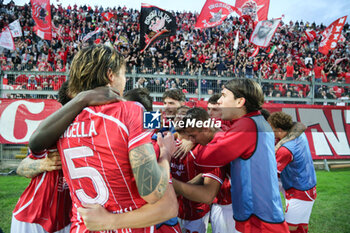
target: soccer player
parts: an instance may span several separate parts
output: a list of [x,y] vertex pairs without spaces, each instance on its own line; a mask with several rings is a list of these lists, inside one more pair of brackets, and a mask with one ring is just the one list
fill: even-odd
[[[308,142],[304,133],[295,139],[283,144],[276,152],[277,168],[279,176],[280,175],[283,187],[285,191],[286,205],[286,210],[285,217],[291,233],[302,233],[308,231],[308,225],[313,205],[317,195],[316,192],[316,175]],[[293,125],[292,117],[284,112],[273,112],[268,120],[272,127],[276,138],[281,139],[285,138]]]
[[[77,208],[82,206],[82,203],[103,205],[109,212],[122,213],[135,210],[148,203],[155,203],[164,195],[169,178],[169,163],[171,151],[174,147],[173,145],[161,146],[160,159],[157,163],[149,132],[142,129],[142,119],[143,111],[141,107],[133,102],[121,102],[85,108],[75,119],[62,136],[57,144],[61,156],[63,171],[71,192],[73,203],[72,231],[82,232],[86,230],[83,221],[77,213]],[[69,89],[69,95],[76,98],[75,102],[69,103],[51,118],[57,119],[57,129],[60,121],[60,117],[73,119],[71,115],[65,116],[66,110],[78,103],[78,108],[87,104],[80,101],[86,93],[79,95],[82,91],[108,85],[122,93],[125,86],[125,66],[123,57],[111,47],[101,45],[81,49],[73,59],[70,72]],[[126,230],[132,232],[151,232],[153,227]],[[40,137],[34,137],[30,144],[35,149],[41,149],[36,143]],[[164,139],[167,143],[172,142],[170,133]],[[44,130],[48,126],[44,124],[39,130]]]
[[[263,93],[261,87],[255,81],[248,79],[235,79],[226,83],[225,87],[222,92],[222,95],[218,102],[222,108],[222,120],[234,120],[228,131],[216,134],[213,140],[200,151],[195,160],[197,165],[210,169],[214,166],[223,166],[230,163],[231,169],[231,191],[233,212],[236,223],[236,229],[241,232],[270,232],[290,232],[284,218],[281,200],[278,188],[277,167],[274,151],[274,135],[270,126],[259,112],[264,101]],[[201,132],[195,129],[187,134],[195,140],[199,140],[203,136]]]
[[[188,183],[202,173],[194,163],[194,161],[198,145],[194,144],[193,148],[189,151],[185,157],[179,157],[171,159],[171,172],[173,179],[173,185],[175,190],[180,196],[178,197],[179,205],[179,216],[182,232],[192,232],[205,233],[207,232],[208,222],[210,214],[210,206],[217,194],[221,184],[222,184],[222,174],[219,168],[214,169],[207,173],[202,174],[203,179],[203,183],[199,184]],[[184,115],[188,112],[193,112],[193,110],[186,106],[178,107],[178,112],[175,119],[177,121],[181,121]],[[177,127],[178,139],[182,140],[186,137],[180,127]],[[208,115],[204,108],[200,113]],[[209,131],[213,134],[214,130]]]
[[[22,160],[17,169],[17,174],[27,177],[32,179],[30,183],[19,199],[13,212],[11,227],[11,233],[23,232],[30,233],[41,233],[48,232],[65,233],[70,231],[70,222],[71,200],[67,183],[65,181],[61,168],[61,161],[57,150],[45,151],[39,155],[29,154],[26,158]],[[63,106],[70,100],[67,96],[67,90],[68,84],[66,81],[61,87],[58,94],[58,100]]]
[[45,233],[47,232],[66,233],[70,232],[70,213],[72,204],[67,183],[65,181],[61,168],[61,164],[59,155],[56,149],[56,152],[50,151],[35,156],[30,154],[21,162],[17,170],[17,174],[31,178],[32,178],[30,183],[19,199],[13,212],[11,227],[11,233],[23,232],[32,233]]
[[[231,181],[229,169],[228,164],[222,168],[224,175],[224,179],[217,196],[213,202],[211,206],[210,216],[210,220],[212,227],[212,233],[229,232],[237,232],[235,228],[235,222],[233,218],[232,204],[231,195]],[[218,94],[214,94],[209,98],[208,103],[207,110],[210,118],[221,121],[221,128],[224,132],[230,128],[230,121],[225,121],[221,120],[222,111],[217,101],[222,97]],[[211,138],[209,141],[213,140]]]
[[[176,196],[170,179],[170,181],[168,188],[162,199],[153,204],[147,204],[134,211],[121,214],[112,214],[99,205],[85,206],[88,208],[79,208],[78,211],[84,220],[85,223],[89,230],[110,230],[134,227],[142,227],[152,225],[159,222],[161,219],[165,221],[156,225],[156,233],[176,233],[181,232],[180,226],[178,222],[177,217],[171,218],[174,215],[177,215],[178,207],[176,200]],[[126,92],[123,97],[129,101],[134,101],[140,103],[148,111],[153,111],[153,101],[147,89],[143,88],[136,88]],[[159,156],[159,147],[157,142],[151,141],[154,147],[158,158]],[[171,213],[175,211],[175,214]]]
[[[230,190],[230,179],[226,175],[226,171],[227,167],[223,167],[219,170],[217,168],[208,173],[203,173],[204,181],[203,185],[196,185],[191,182],[190,184],[182,184],[184,183],[177,184],[178,182],[174,179],[174,187],[176,191],[192,201],[201,202],[212,204],[210,214],[213,232],[236,232],[234,228],[235,224],[233,219]],[[193,130],[199,131],[201,136],[193,140],[194,145],[198,144],[193,151],[194,152],[186,156],[193,165],[196,156],[203,148],[207,144],[212,140],[219,129],[212,127],[205,127],[199,128],[195,127],[186,127],[182,130],[182,134],[186,135],[190,135]],[[187,113],[184,120],[186,126],[186,121],[192,121],[192,120],[204,122],[210,120],[209,115],[203,108],[192,108]],[[201,169],[194,165],[193,169],[186,169],[190,174],[197,170]],[[209,178],[215,179],[221,183],[211,181]],[[226,182],[223,182],[225,178]],[[187,167],[188,163],[186,163]]]
[[186,100],[185,94],[179,89],[171,89],[164,92],[162,97],[165,113],[166,118],[172,120],[174,119],[177,112],[177,110],[179,107],[184,105]]

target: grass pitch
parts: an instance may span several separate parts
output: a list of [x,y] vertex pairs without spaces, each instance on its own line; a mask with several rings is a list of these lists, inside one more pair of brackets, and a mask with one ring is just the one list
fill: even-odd
[[[350,233],[350,227],[349,215],[350,205],[350,169],[344,170],[334,170],[330,172],[322,171],[317,171],[317,198],[315,202],[310,220],[309,231],[311,233]],[[0,176],[0,208],[2,212],[0,216],[0,226],[5,233],[10,232],[10,228],[12,213],[18,199],[26,187],[29,183],[30,179],[17,176]],[[211,228],[207,231],[211,233]]]

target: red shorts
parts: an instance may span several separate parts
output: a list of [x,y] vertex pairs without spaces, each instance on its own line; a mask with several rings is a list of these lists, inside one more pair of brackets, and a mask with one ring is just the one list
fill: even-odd
[[239,232],[246,233],[289,233],[289,229],[287,224],[285,221],[282,223],[275,223],[277,224],[272,223],[268,223],[263,221],[256,217],[256,216],[252,215],[248,220],[241,222],[240,221],[236,221],[236,228]]

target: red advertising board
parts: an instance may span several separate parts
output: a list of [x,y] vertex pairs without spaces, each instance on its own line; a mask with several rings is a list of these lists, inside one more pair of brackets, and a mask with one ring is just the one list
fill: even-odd
[[[271,112],[282,111],[292,115],[294,121],[299,121],[308,127],[306,131],[306,135],[308,139],[313,159],[350,159],[350,148],[349,144],[350,136],[350,108],[346,107],[311,105],[274,104],[266,104],[263,106]],[[17,144],[24,144],[28,143],[29,138],[41,121],[58,109],[61,105],[56,100],[38,100],[24,99],[18,100],[4,99],[0,99],[0,143]],[[195,105],[206,107],[206,101],[199,101]],[[155,103],[155,105],[163,105],[160,103]],[[192,102],[187,105],[194,105]]]
[[27,144],[31,135],[40,123],[41,121],[60,108],[61,104],[54,100],[26,99],[0,99],[0,143],[5,144],[5,143],[12,144]]

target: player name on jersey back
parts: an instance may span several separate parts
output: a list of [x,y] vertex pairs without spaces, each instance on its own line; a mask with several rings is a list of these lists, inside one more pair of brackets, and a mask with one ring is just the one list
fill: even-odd
[[85,137],[89,137],[96,136],[98,135],[95,128],[95,122],[92,120],[88,122],[81,121],[83,122],[75,122],[70,125],[61,137],[62,138],[70,138]]

